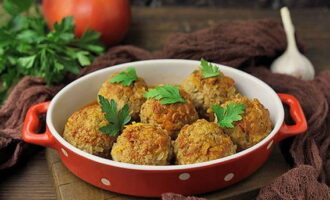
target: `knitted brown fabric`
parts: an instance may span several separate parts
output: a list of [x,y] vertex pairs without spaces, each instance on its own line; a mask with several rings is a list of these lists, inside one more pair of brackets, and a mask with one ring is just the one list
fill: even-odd
[[[330,103],[330,71],[322,72],[314,81],[302,81],[286,75],[273,74],[267,69],[263,67],[254,67],[259,65],[268,66],[276,56],[283,52],[286,46],[285,37],[281,24],[273,20],[265,19],[259,20],[228,22],[222,23],[210,28],[187,34],[180,33],[172,35],[166,42],[163,50],[158,52],[151,52],[132,46],[119,46],[109,49],[105,55],[101,56],[90,66],[83,69],[78,77],[109,66],[121,63],[140,60],[159,58],[173,58],[196,59],[204,58],[208,60],[227,65],[244,69],[268,83],[278,92],[283,92],[295,95],[300,101],[307,117],[309,128],[306,133],[294,138],[290,153],[294,160],[295,168],[278,178],[270,185],[262,189],[259,195],[259,199],[297,199],[305,198],[330,199],[329,187],[330,171],[329,135],[330,127],[329,107]],[[41,81],[36,81],[30,77],[22,80],[18,85],[0,110],[0,155],[4,148],[14,141],[20,141],[20,129],[27,108],[31,105],[50,98],[56,93],[58,89],[45,87]],[[16,161],[19,153],[8,155],[10,161],[0,161],[0,168],[11,167]],[[182,195],[166,194],[163,199],[181,199]],[[39,92],[35,91],[28,93],[29,88],[39,87]],[[13,106],[13,102],[20,102]],[[22,87],[26,89],[17,90]],[[30,93],[31,98],[26,95]]]
[[17,160],[21,153],[24,145],[21,139],[21,131],[25,115],[30,106],[39,103],[49,100],[53,97],[60,88],[61,87],[54,87],[52,88],[45,86],[45,82],[40,78],[30,77],[24,77],[16,86],[13,90],[8,98],[4,104],[0,109],[0,170],[3,169],[8,168],[16,164]]
[[259,199],[303,199],[304,196],[307,199],[330,199],[330,190],[328,186],[330,183],[330,154],[329,150],[330,142],[330,114],[329,110],[330,100],[330,71],[325,71],[321,73],[312,81],[303,81],[289,76],[271,73],[267,68],[258,68],[254,67],[247,69],[251,74],[263,80],[278,92],[288,93],[294,95],[300,102],[304,110],[308,123],[308,130],[303,134],[296,136],[291,146],[290,153],[293,158],[296,165],[295,168],[278,178],[270,185],[262,189],[260,193]]
[[212,28],[198,31],[194,33],[187,34],[183,33],[175,34],[168,38],[163,51],[165,58],[179,58],[199,60],[201,57],[214,62],[236,67],[248,64],[258,65],[270,62],[274,56],[283,51],[286,47],[286,41],[283,30],[279,23],[277,21],[265,19],[260,20],[242,21],[238,21],[230,23],[222,23],[217,25]]

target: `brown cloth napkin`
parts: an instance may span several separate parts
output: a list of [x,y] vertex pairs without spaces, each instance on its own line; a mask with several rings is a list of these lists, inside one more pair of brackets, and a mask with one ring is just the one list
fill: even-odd
[[[330,98],[330,70],[319,74],[314,81],[304,81],[285,75],[273,74],[266,68],[256,66],[269,66],[273,59],[286,49],[286,39],[281,24],[271,19],[256,20],[229,22],[222,23],[207,29],[187,34],[181,33],[173,34],[166,42],[162,51],[156,52],[151,52],[132,46],[119,46],[109,49],[106,54],[97,58],[92,65],[81,70],[79,77],[97,70],[116,64],[132,61],[159,58],[175,58],[194,59],[198,60],[202,57],[207,60],[243,69],[263,80],[277,91],[295,95],[300,101],[307,117],[309,128],[307,132],[294,138],[290,150],[294,163],[294,168],[275,180],[272,184],[261,189],[258,199],[330,199],[330,156],[329,148],[330,140],[329,134],[330,130],[330,116],[329,112]],[[31,105],[51,98],[61,87],[53,88],[47,87],[39,78],[26,77],[21,80],[5,103],[0,109],[0,154],[6,155],[9,160],[0,160],[0,169],[11,167],[18,161],[23,144],[20,139],[20,135],[23,119],[27,109]],[[164,194],[162,199],[182,199],[182,196],[173,194]],[[16,146],[10,151],[3,151],[11,145]],[[301,51],[303,46],[299,45]]]
[[24,143],[21,139],[21,131],[26,112],[32,105],[50,100],[59,90],[62,87],[46,87],[44,82],[41,78],[31,77],[23,77],[13,90],[3,106],[0,109],[0,170],[8,168],[16,164],[24,148],[26,148],[28,145]]

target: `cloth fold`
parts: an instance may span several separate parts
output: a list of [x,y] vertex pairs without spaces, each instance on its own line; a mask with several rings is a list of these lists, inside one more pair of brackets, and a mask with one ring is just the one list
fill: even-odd
[[51,99],[62,86],[52,87],[46,87],[43,79],[34,77],[29,77],[27,76],[22,79],[16,86],[0,109],[0,170],[11,167],[16,164],[19,157],[22,152],[22,148],[25,146],[21,138],[21,131],[26,112],[32,105],[46,101]]
[[[106,54],[97,58],[92,65],[82,69],[80,74],[75,79],[97,70],[117,64],[134,61],[161,58],[204,59],[242,69],[265,81],[278,92],[293,94],[300,101],[307,118],[309,127],[307,132],[294,138],[290,150],[295,166],[290,171],[278,178],[271,184],[261,189],[258,199],[284,199],[309,198],[317,197],[321,199],[330,199],[329,185],[330,181],[330,154],[329,150],[330,140],[329,134],[330,128],[330,116],[329,112],[330,98],[330,71],[321,72],[313,81],[303,81],[290,76],[271,73],[267,68],[259,66],[268,66],[279,55],[285,50],[286,46],[285,34],[280,23],[271,19],[260,19],[246,21],[224,22],[209,28],[191,33],[177,33],[169,37],[161,51],[151,52],[131,45],[117,46],[109,49]],[[21,129],[24,117],[28,108],[34,104],[51,99],[59,90],[63,86],[47,87],[41,79],[30,77],[25,77],[18,84],[0,109],[0,170],[13,166],[19,160],[21,147]],[[165,194],[163,199],[182,199],[181,195]],[[17,145],[11,152],[5,151],[8,146]],[[298,46],[302,52],[304,48],[298,39]]]

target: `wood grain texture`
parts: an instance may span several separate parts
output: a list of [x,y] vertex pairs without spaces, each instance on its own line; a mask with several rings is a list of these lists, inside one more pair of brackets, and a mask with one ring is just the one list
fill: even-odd
[[8,172],[6,174],[0,173],[0,200],[56,200],[55,190],[51,182],[51,179],[45,158],[45,149],[42,149],[27,162]]
[[326,0],[287,0],[283,1],[275,0],[248,0],[250,1],[242,0],[229,1],[227,0],[129,0],[133,5],[140,6],[158,7],[165,6],[199,6],[208,7],[231,8],[248,8],[252,9],[263,8],[271,8],[276,9],[285,5],[290,6],[288,7],[293,8],[306,7],[304,8],[317,7],[326,6],[330,7],[330,3]]
[[[49,168],[52,175],[58,199],[61,200],[68,200],[72,199],[87,200],[93,199],[104,200],[116,199],[117,200],[129,200],[131,199],[138,200],[146,198],[139,198],[115,193],[97,188],[81,180],[70,172],[62,163],[59,158],[56,151],[52,149],[46,149],[46,155]],[[277,146],[266,163],[266,164],[251,176],[244,180],[229,187],[216,191],[200,195],[198,196],[204,197],[210,200],[233,199],[239,198],[242,199],[250,199],[256,196],[259,188],[268,184],[278,176],[286,172],[289,168],[284,159]]]
[[[173,7],[169,8],[133,8],[133,22],[126,39],[124,43],[133,45],[153,51],[161,49],[167,37],[171,34],[177,32],[190,32],[202,28],[206,28],[219,22],[227,20],[240,20],[270,17],[280,20],[279,12],[270,10],[224,9],[192,8],[180,8]],[[52,200],[56,198],[51,179],[50,179],[44,152],[40,152],[36,156],[31,157],[29,161],[15,169],[11,173],[6,176],[0,175],[0,200]],[[330,69],[330,60],[329,56],[330,44],[330,9],[305,9],[303,10],[292,10],[292,16],[298,35],[304,42],[307,48],[306,54],[311,60],[315,67],[317,72],[328,69]],[[234,199],[249,199],[257,194],[256,190],[237,197],[231,197]],[[84,192],[90,185],[80,181],[81,186],[74,191],[74,193]],[[63,190],[69,191],[69,187],[71,179],[64,179],[62,184]],[[124,196],[113,196],[102,196],[98,199],[124,199],[128,197]],[[59,171],[64,166],[60,162],[50,165]],[[218,199],[211,193],[205,195],[211,199]],[[92,187],[94,192],[89,194],[99,194],[99,189]],[[67,178],[73,175],[69,172]]]

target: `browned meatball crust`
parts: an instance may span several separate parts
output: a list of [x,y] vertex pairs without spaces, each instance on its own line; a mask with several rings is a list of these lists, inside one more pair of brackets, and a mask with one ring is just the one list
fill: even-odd
[[200,119],[190,125],[185,125],[181,130],[177,138],[174,143],[174,150],[176,157],[176,164],[190,164],[208,161],[220,158],[234,154],[236,151],[236,147],[233,143],[229,136],[225,135],[220,127],[215,123]]
[[107,124],[108,123],[103,114],[99,105],[95,102],[84,107],[73,113],[68,119],[65,125],[63,134],[63,138],[71,144],[76,147],[88,153],[102,157],[109,158],[110,156],[110,151],[114,141],[115,141],[115,137],[106,135],[99,131],[99,128]]
[[244,114],[242,114],[242,120],[234,122],[234,128],[224,128],[224,132],[231,137],[234,143],[237,144],[239,150],[243,150],[248,148],[254,145],[259,142],[264,138],[271,132],[272,128],[272,123],[270,119],[269,111],[256,99],[250,99],[246,97],[240,97],[229,101],[222,105],[223,107],[231,103],[241,103],[246,105],[246,108]]
[[237,93],[236,89],[234,86],[234,81],[233,79],[222,74],[218,76],[209,78],[203,78],[201,70],[196,70],[185,79],[182,85],[183,89],[188,92],[197,110],[202,117],[207,117],[206,113],[208,108],[209,108],[214,104],[218,105],[223,103],[230,99],[234,98]]
[[122,134],[118,137],[117,141],[113,146],[111,153],[113,160],[121,162],[136,164],[147,165],[168,165],[172,157],[172,152],[171,139],[166,131],[160,128],[150,124],[138,123],[126,126]]
[[97,95],[101,95],[110,100],[110,99],[114,99],[117,103],[119,108],[122,108],[127,103],[130,109],[130,114],[133,120],[139,120],[139,113],[142,105],[145,101],[146,100],[143,96],[147,89],[147,85],[143,79],[139,77],[138,80],[133,83],[129,86],[123,86],[122,84],[118,83],[110,83],[110,79],[118,73],[114,73],[108,80],[103,83]]
[[180,130],[185,124],[190,124],[198,119],[198,115],[196,110],[189,96],[186,92],[181,89],[180,94],[186,101],[182,103],[166,104],[161,104],[159,100],[154,99],[150,98],[142,105],[140,116],[142,122],[157,125],[164,129],[168,131],[169,135],[173,138],[176,138],[177,134]]

